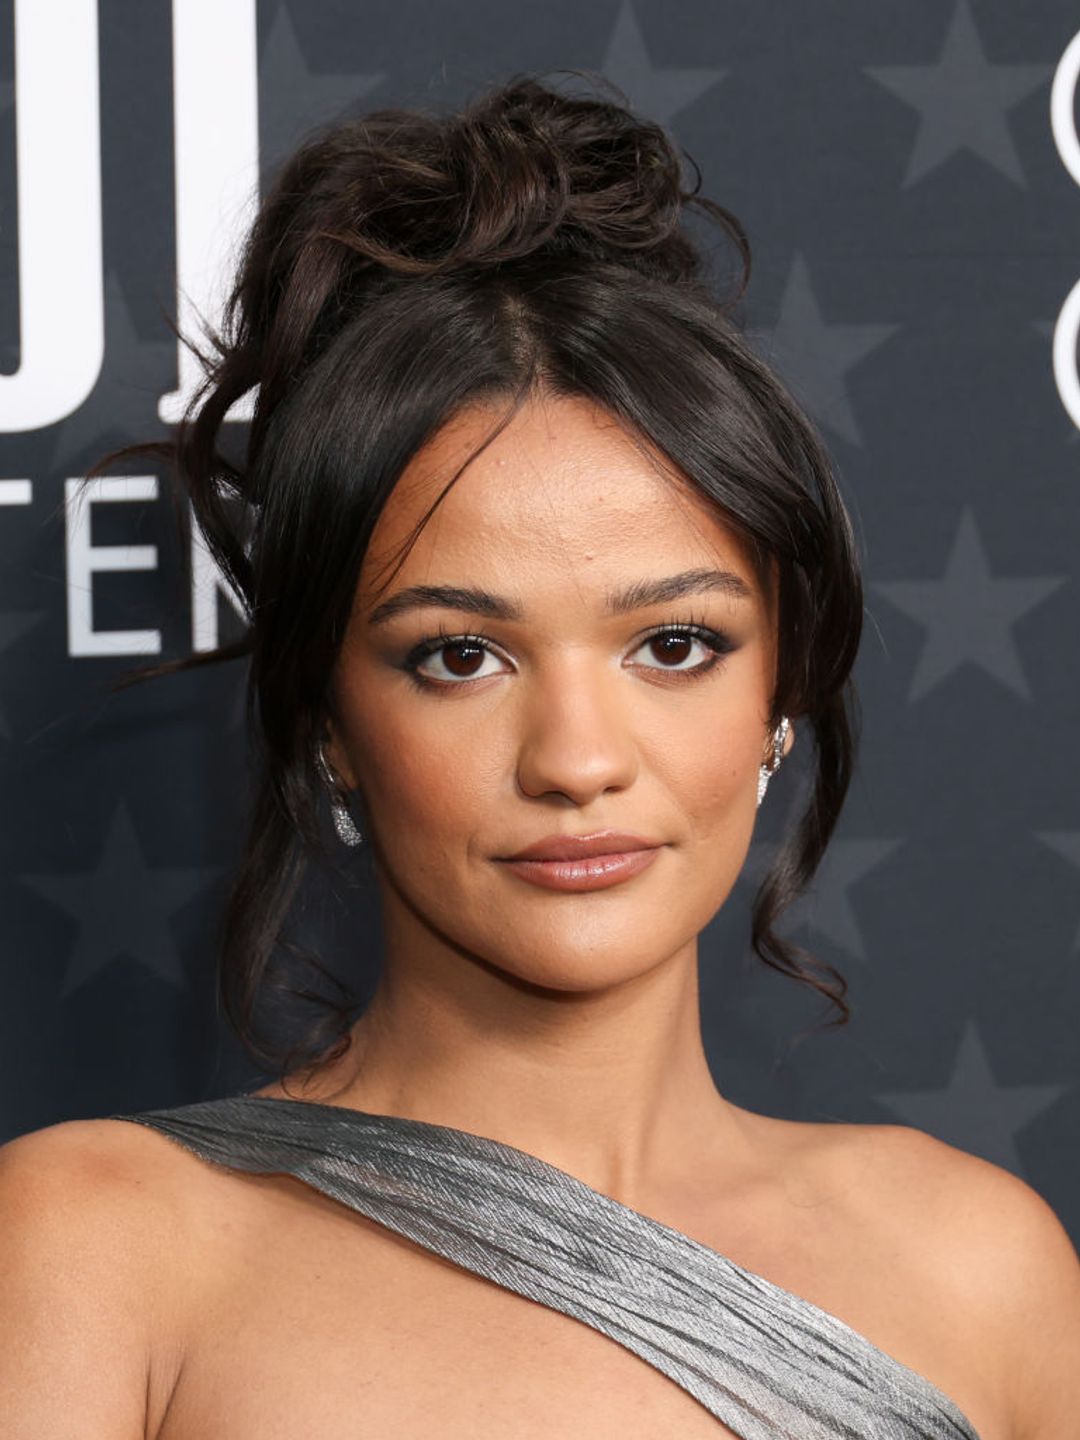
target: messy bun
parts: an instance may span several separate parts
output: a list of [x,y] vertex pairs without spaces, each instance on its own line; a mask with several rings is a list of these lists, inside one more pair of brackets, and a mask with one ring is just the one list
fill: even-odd
[[257,223],[255,237],[272,234],[282,242],[273,262],[280,276],[288,277],[299,255],[317,237],[340,244],[322,278],[380,267],[401,275],[428,276],[464,267],[500,265],[539,253],[600,260],[620,258],[657,278],[677,282],[696,276],[701,256],[680,229],[686,205],[697,205],[723,219],[747,254],[745,238],[735,218],[712,202],[682,188],[681,164],[665,131],[613,103],[561,95],[529,77],[521,77],[446,118],[415,111],[383,110],[316,134],[285,165]]
[[[260,386],[259,417],[267,417],[310,358],[371,292],[398,277],[420,279],[509,268],[545,269],[561,259],[580,267],[592,262],[618,263],[660,281],[685,284],[699,277],[703,257],[682,228],[686,206],[695,206],[719,222],[735,243],[742,260],[742,277],[730,301],[739,299],[749,278],[749,245],[736,217],[704,196],[683,189],[680,161],[664,129],[611,102],[567,97],[524,75],[446,118],[415,111],[386,110],[318,131],[285,162],[254,223],[224,327],[234,335],[233,354],[250,359],[234,383]],[[261,428],[257,417],[251,440],[256,445]]]
[[[120,684],[249,654],[248,725],[258,772],[249,836],[223,915],[219,975],[224,1011],[254,1060],[280,1073],[336,1059],[345,1051],[356,1003],[314,956],[285,940],[286,922],[309,856],[329,858],[316,749],[333,706],[331,679],[367,544],[386,499],[410,458],[462,405],[505,400],[503,427],[536,388],[591,399],[665,454],[747,543],[762,580],[778,575],[778,671],[770,722],[788,714],[815,743],[809,801],[754,896],[751,943],[760,960],[827,996],[842,1024],[849,1016],[844,977],[776,933],[774,923],[812,878],[838,819],[855,760],[855,700],[850,678],[862,623],[862,590],[849,520],[816,431],[778,380],[744,342],[732,314],[749,281],[750,248],[735,216],[699,194],[701,176],[687,189],[680,156],[667,133],[614,99],[565,95],[530,75],[518,75],[450,115],[391,108],[316,130],[280,168],[247,235],[220,332],[208,328],[206,351],[184,336],[205,367],[205,378],[171,442],[130,446],[104,457],[92,475],[122,456],[154,454],[171,462],[211,554],[245,606],[247,633],[236,643],[129,672]],[[256,1018],[257,1004],[282,995],[316,1007],[313,1021],[291,1047],[273,1043]],[[686,223],[694,210],[719,225],[734,267],[726,281],[711,275]],[[220,431],[233,404],[258,387],[243,462],[226,459]],[[297,963],[339,988],[338,996],[315,992],[294,974]]]

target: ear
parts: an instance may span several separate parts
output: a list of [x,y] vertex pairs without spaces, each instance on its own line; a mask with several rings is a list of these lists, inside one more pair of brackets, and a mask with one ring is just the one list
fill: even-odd
[[[785,758],[790,753],[795,741],[795,723],[789,720],[789,724],[783,747],[781,759]],[[773,757],[773,738],[774,730],[770,729],[766,735],[762,764],[771,764]]]
[[358,788],[358,781],[355,770],[350,760],[346,749],[333,722],[329,721],[325,727],[322,745],[323,753],[333,774],[347,791],[352,791]]

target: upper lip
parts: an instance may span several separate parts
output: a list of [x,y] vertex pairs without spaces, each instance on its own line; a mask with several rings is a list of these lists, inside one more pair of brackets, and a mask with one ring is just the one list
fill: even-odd
[[509,860],[532,860],[567,861],[652,848],[656,848],[657,842],[636,835],[612,831],[604,831],[587,835],[553,834],[533,843],[512,855],[503,858]]

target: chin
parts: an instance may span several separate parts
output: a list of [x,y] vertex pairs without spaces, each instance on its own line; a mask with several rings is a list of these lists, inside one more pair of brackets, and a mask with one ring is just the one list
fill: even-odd
[[547,928],[531,942],[526,927],[516,928],[512,946],[478,947],[477,954],[491,954],[490,967],[526,986],[568,994],[581,994],[610,989],[645,975],[692,940],[696,932],[658,930],[654,914],[651,924],[647,918],[635,925],[614,927],[598,925],[592,937],[575,925],[562,936]]

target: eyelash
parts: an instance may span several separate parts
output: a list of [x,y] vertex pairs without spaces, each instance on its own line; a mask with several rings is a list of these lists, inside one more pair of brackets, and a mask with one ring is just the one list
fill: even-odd
[[[688,670],[669,669],[662,666],[648,666],[680,682],[699,679],[723,661],[736,647],[728,636],[698,621],[663,624],[642,638],[637,649],[658,638],[671,636],[700,640],[712,653],[711,658]],[[435,680],[419,672],[419,665],[429,656],[453,645],[469,645],[495,654],[486,638],[474,633],[451,634],[440,627],[437,634],[418,643],[404,660],[403,667],[416,687],[424,691],[464,689],[475,679],[487,679],[489,676],[469,677],[452,681]]]

